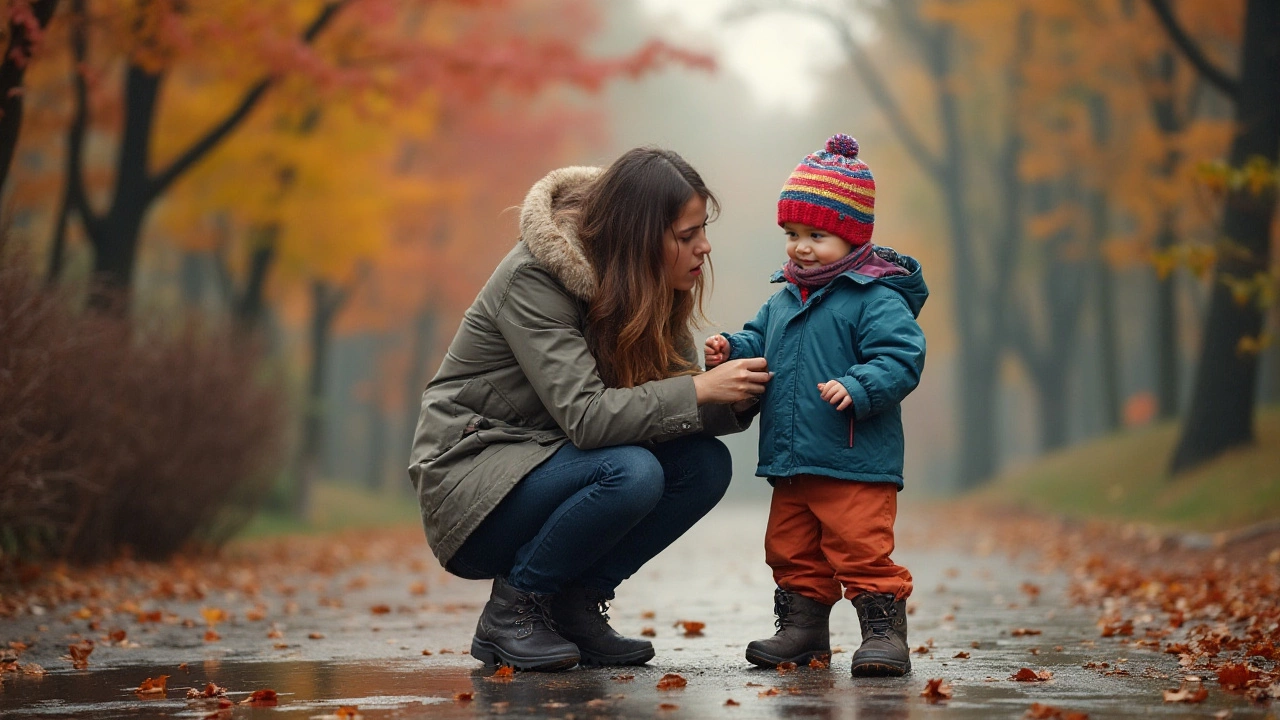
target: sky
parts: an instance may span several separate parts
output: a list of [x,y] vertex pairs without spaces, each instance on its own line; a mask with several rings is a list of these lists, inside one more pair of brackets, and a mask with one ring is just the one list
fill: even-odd
[[672,21],[658,26],[671,28],[668,39],[679,42],[681,32],[693,32],[715,44],[717,58],[724,70],[738,76],[763,109],[799,114],[808,111],[820,91],[822,76],[842,64],[844,60],[833,33],[816,20],[783,13],[773,12],[737,20],[726,20],[726,14],[734,7],[742,4],[736,0],[640,0],[638,4],[651,17]]

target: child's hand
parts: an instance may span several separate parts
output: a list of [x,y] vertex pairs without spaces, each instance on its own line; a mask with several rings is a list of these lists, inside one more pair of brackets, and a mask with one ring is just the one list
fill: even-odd
[[710,369],[719,365],[728,359],[730,348],[728,340],[720,334],[710,336],[706,339],[704,349],[704,355],[706,368]]
[[852,405],[852,400],[847,390],[842,383],[836,380],[831,380],[824,383],[819,383],[817,387],[823,399],[835,406],[838,411],[842,411]]

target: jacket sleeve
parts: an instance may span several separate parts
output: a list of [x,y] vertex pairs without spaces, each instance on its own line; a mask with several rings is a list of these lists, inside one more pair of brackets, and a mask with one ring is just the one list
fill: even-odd
[[904,301],[897,297],[886,296],[871,301],[865,309],[858,327],[855,342],[862,362],[850,368],[843,377],[837,378],[848,391],[852,400],[855,419],[860,420],[878,413],[901,402],[918,384],[924,365],[926,348],[924,334]]
[[577,304],[544,268],[527,264],[516,270],[493,315],[496,325],[544,406],[574,445],[582,449],[643,442],[664,435],[686,434],[703,430],[692,376],[679,376],[650,382],[631,388],[607,388],[600,379],[597,364],[580,329],[581,313]]
[[[741,432],[749,427],[752,419],[756,413],[752,411],[744,413],[735,413],[728,404],[710,403],[699,406],[699,411],[702,421],[703,432],[709,435],[717,436]],[[685,359],[696,367],[699,359],[699,353],[696,347],[691,332],[681,346],[681,352]],[[665,439],[660,437],[654,439],[658,441]]]
[[735,333],[722,333],[729,340],[730,348],[728,359],[736,359],[756,357],[763,357],[765,353],[765,335],[768,325],[769,310],[771,301],[766,301],[755,318],[747,323],[742,331]]

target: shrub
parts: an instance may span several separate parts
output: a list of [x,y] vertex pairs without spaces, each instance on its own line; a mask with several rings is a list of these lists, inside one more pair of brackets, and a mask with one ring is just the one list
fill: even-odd
[[255,345],[229,331],[205,327],[191,319],[178,330],[140,329],[126,319],[94,313],[76,313],[65,296],[43,289],[22,260],[0,242],[0,555],[93,561],[128,553],[155,560],[196,545],[217,547],[249,519],[279,467],[284,423],[284,395],[259,377],[263,363]]

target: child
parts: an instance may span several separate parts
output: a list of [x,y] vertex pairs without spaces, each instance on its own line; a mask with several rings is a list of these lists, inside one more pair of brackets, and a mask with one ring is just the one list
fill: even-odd
[[764,356],[775,375],[762,398],[758,474],[774,485],[764,549],[775,580],[776,635],[749,643],[745,657],[754,664],[770,668],[784,662],[807,663],[813,656],[830,653],[828,614],[843,592],[858,611],[863,641],[852,661],[853,676],[902,675],[910,671],[905,600],[912,590],[911,573],[891,560],[897,492],[902,488],[904,446],[900,402],[917,386],[925,357],[925,338],[915,319],[928,295],[918,261],[872,245],[874,180],[854,138],[839,133],[798,165],[782,189],[777,215],[790,260],[770,281],[787,283],[740,332],[709,337],[704,348],[708,369],[732,358]]

